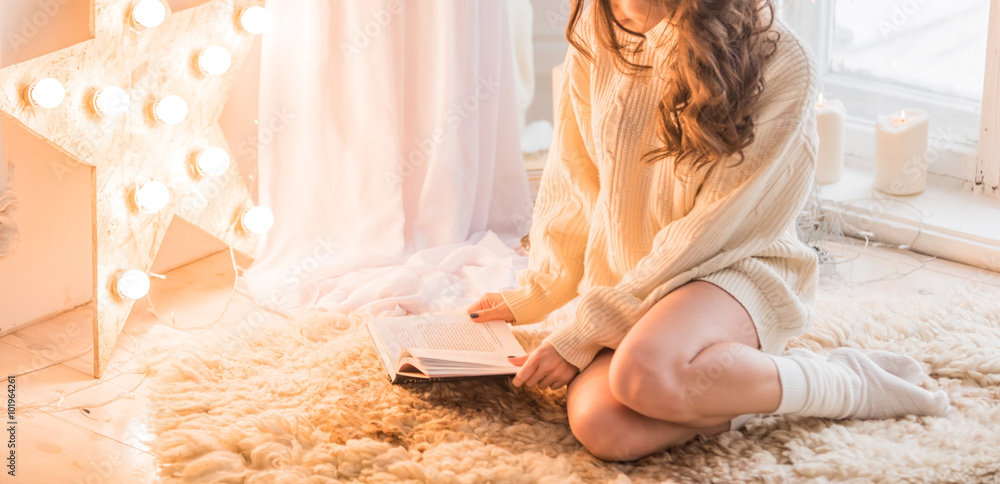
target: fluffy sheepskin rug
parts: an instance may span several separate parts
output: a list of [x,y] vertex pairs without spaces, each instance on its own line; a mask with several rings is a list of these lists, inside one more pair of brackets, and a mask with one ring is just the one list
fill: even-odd
[[[217,337],[174,343],[157,351],[149,361],[155,410],[153,451],[159,456],[164,482],[324,483],[357,481],[372,482],[781,482],[858,480],[864,482],[998,482],[1000,471],[1000,302],[919,297],[908,301],[856,300],[820,295],[818,322],[809,334],[790,343],[824,353],[837,346],[889,350],[909,355],[923,362],[935,380],[927,383],[947,389],[954,407],[948,418],[908,418],[874,421],[832,421],[820,419],[769,417],[753,420],[743,431],[726,433],[630,463],[610,463],[594,458],[572,437],[565,414],[565,392],[514,389],[507,380],[469,381],[402,386],[391,386],[376,359],[360,315],[313,317],[246,336],[222,330]],[[527,349],[535,347],[552,328],[540,325],[515,330]]]

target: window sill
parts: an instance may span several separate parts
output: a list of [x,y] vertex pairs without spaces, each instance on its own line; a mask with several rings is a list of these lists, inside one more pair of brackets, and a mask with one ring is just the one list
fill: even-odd
[[883,194],[872,187],[873,169],[870,163],[857,158],[850,158],[845,164],[842,180],[837,183],[820,186],[823,212],[839,220],[845,235],[862,238],[867,238],[894,245],[903,245],[914,251],[993,271],[1000,271],[1000,223],[1000,201],[963,190],[955,179],[929,173],[927,187],[921,194],[900,197]]

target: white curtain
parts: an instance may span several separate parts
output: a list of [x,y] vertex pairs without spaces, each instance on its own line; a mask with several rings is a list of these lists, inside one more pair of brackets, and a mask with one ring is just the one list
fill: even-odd
[[518,240],[527,233],[532,209],[518,141],[517,104],[505,2],[468,0],[285,0],[267,4],[275,22],[264,38],[260,114],[260,203],[274,210],[275,228],[265,235],[256,261],[246,274],[248,287],[258,303],[296,315],[315,308],[341,312],[361,310],[379,314],[458,309],[483,292],[516,285],[514,273],[526,264]]
[[514,55],[514,66],[516,94],[518,105],[519,128],[523,135],[526,124],[526,113],[534,98],[535,84],[535,77],[533,47],[533,9],[530,0],[508,0],[509,26]]

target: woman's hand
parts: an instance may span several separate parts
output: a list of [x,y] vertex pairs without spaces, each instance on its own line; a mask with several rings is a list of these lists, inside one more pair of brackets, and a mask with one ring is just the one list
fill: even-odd
[[486,293],[476,302],[467,309],[471,319],[477,322],[483,322],[495,320],[501,320],[509,322],[514,322],[514,315],[503,298],[500,293]]
[[528,355],[509,359],[511,363],[517,366],[522,366],[513,379],[513,383],[517,388],[524,384],[531,386],[536,385],[540,388],[549,388],[555,390],[567,385],[575,378],[579,371],[576,367],[562,358],[551,344],[544,341],[541,346]]

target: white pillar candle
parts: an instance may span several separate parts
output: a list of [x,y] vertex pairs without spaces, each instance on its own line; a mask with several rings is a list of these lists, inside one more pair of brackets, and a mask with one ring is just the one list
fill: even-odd
[[911,195],[923,191],[926,185],[928,132],[929,116],[925,111],[911,109],[892,116],[878,116],[876,127],[875,174],[874,186],[877,190],[893,195]]
[[816,170],[816,179],[819,184],[828,184],[840,181],[843,171],[845,144],[845,127],[846,111],[842,103],[838,100],[824,100],[822,93],[816,106],[817,128],[819,136],[818,156]]

